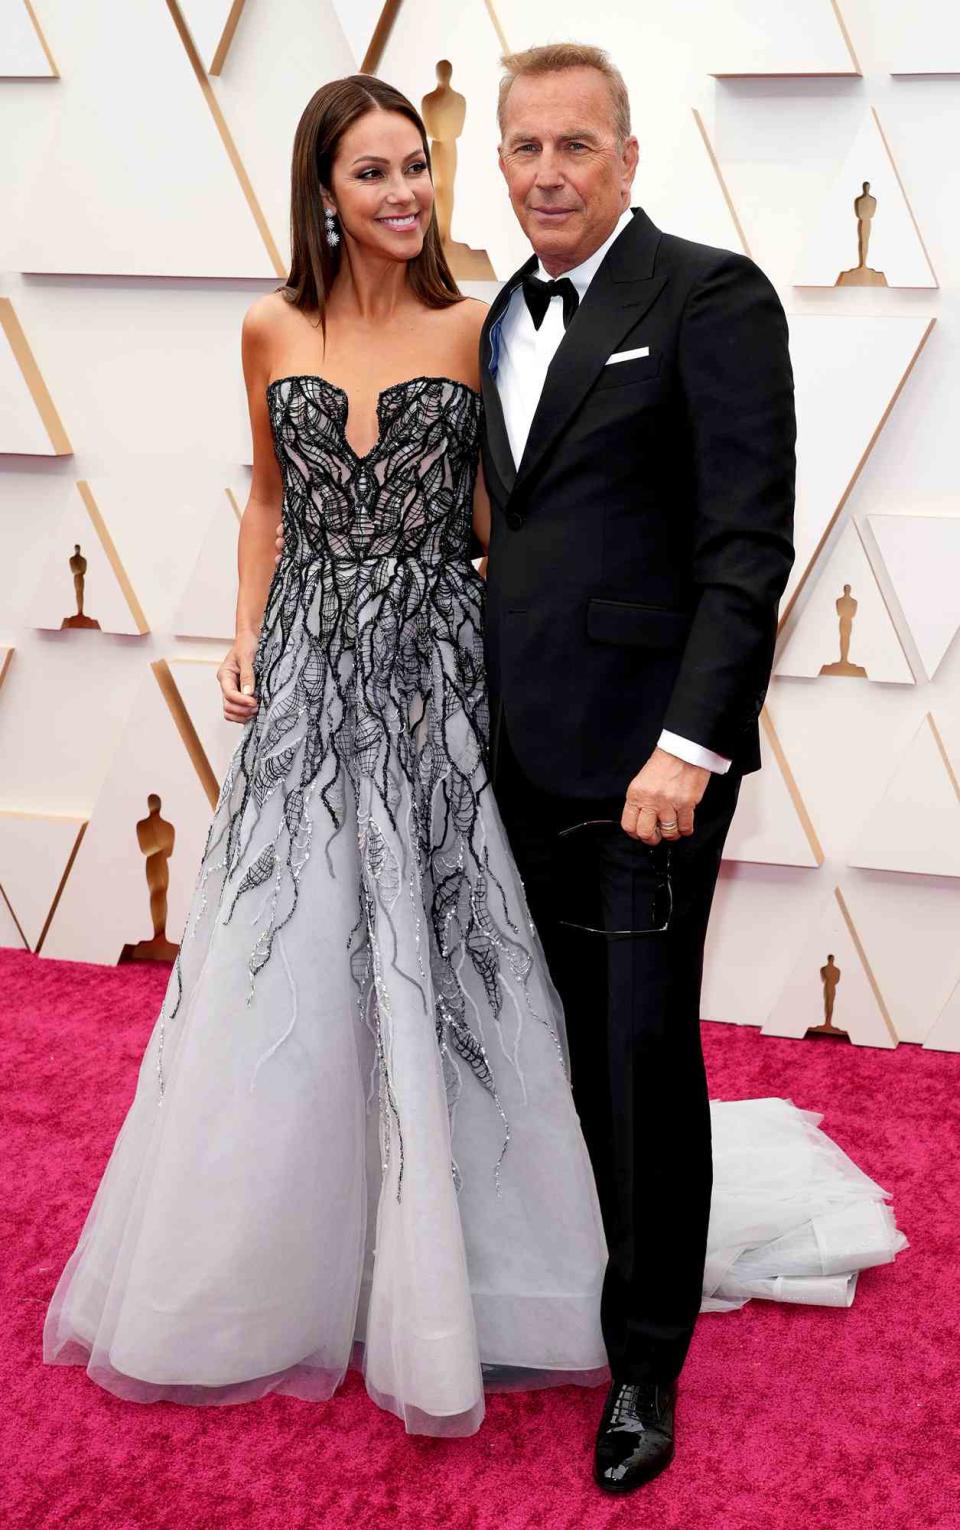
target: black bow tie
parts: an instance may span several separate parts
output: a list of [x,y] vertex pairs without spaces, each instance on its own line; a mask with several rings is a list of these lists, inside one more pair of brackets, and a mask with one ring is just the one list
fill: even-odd
[[565,330],[579,305],[579,296],[573,282],[567,277],[562,277],[557,280],[546,282],[529,273],[523,280],[523,292],[535,329],[539,330],[551,299],[555,297],[561,297],[563,306],[563,325]]

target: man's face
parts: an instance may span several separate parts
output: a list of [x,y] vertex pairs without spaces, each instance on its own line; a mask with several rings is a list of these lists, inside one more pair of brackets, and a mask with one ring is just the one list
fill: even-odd
[[630,192],[638,156],[637,140],[631,136],[622,145],[618,142],[611,97],[606,80],[596,68],[580,67],[541,75],[521,76],[514,81],[505,102],[500,161],[516,216],[546,270],[555,277],[583,262],[608,237],[621,213],[630,203]]

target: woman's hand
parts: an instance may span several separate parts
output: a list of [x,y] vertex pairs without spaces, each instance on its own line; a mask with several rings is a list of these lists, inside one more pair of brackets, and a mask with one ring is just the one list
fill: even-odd
[[276,527],[275,545],[277,549],[277,553],[275,559],[275,563],[279,564],[285,545],[285,540],[282,520]]
[[253,715],[258,705],[255,689],[253,662],[258,640],[257,634],[239,634],[216,673],[222,691],[224,716],[226,720],[245,724]]

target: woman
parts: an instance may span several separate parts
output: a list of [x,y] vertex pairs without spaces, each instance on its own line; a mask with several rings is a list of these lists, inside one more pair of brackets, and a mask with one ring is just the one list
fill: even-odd
[[[253,483],[240,530],[237,640],[220,671],[225,716],[245,724],[213,817],[179,957],[140,1074],[139,1087],[78,1245],[52,1301],[44,1338],[47,1359],[85,1361],[93,1378],[126,1398],[226,1403],[276,1390],[316,1399],[334,1392],[359,1340],[369,1392],[418,1431],[471,1432],[483,1415],[481,1363],[597,1379],[605,1363],[597,1309],[606,1250],[591,1171],[565,1075],[561,1020],[483,767],[487,725],[481,630],[482,582],[469,561],[471,521],[485,541],[487,510],[476,481],[479,413],[477,342],[485,306],[460,296],[439,246],[424,125],[409,102],[381,80],[362,76],[325,85],[308,104],[295,135],[292,195],[293,263],[287,287],[254,303],[244,321],[242,350],[254,448]],[[273,534],[282,501],[288,546],[274,573]]]
[[[137,1093],[45,1320],[45,1359],[84,1364],[97,1382],[127,1399],[228,1403],[275,1391],[325,1399],[357,1359],[372,1397],[418,1432],[469,1434],[482,1420],[484,1380],[605,1379],[598,1306],[606,1253],[593,1178],[567,1081],[562,1018],[485,774],[487,718],[481,635],[482,582],[469,561],[471,526],[485,545],[489,520],[478,472],[477,340],[484,307],[459,295],[439,246],[424,125],[410,103],[382,81],[363,75],[325,85],[308,104],[295,137],[292,192],[293,265],[286,287],[254,304],[243,323],[243,358],[254,446],[253,485],[240,530],[237,639],[219,672],[225,716],[244,725],[213,817],[178,958],[140,1072]],[[819,1269],[814,1221],[857,1204],[889,1258],[894,1231],[880,1191],[782,1100],[723,1107],[733,1184],[717,1179],[717,1220],[706,1291],[709,1306],[790,1293],[774,1277]],[[817,1287],[812,1299],[846,1299],[855,1265],[844,1238],[839,1288]],[[282,504],[285,546],[274,570],[273,531]]]

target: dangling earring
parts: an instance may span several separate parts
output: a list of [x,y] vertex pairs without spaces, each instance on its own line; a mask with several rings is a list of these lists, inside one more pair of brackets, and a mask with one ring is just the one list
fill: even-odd
[[338,245],[340,241],[340,237],[335,225],[335,213],[328,208],[325,212],[325,235],[326,241],[329,246],[334,247]]

